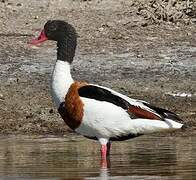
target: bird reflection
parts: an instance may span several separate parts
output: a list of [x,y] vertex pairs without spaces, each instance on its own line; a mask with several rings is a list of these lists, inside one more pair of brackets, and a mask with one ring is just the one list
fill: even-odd
[[100,170],[100,174],[99,177],[95,178],[98,179],[103,180],[107,180],[110,175],[109,172],[110,174],[109,169],[110,168],[104,168],[106,167],[102,168],[101,166]]

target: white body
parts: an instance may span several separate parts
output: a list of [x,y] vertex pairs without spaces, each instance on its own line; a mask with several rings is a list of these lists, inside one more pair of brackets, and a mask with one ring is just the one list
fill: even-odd
[[182,124],[169,119],[165,119],[165,121],[137,118],[139,119],[131,119],[129,115],[125,110],[120,107],[108,102],[100,101],[95,100],[86,98],[81,98],[84,103],[84,115],[82,123],[79,128],[76,129],[76,133],[77,132],[83,135],[88,136],[100,138],[104,138],[108,139],[111,137],[115,137],[125,135],[125,136],[132,133],[135,134],[144,134],[163,131],[167,130],[171,130],[178,129],[182,127]]
[[[88,98],[81,97],[82,101],[84,105],[84,113],[83,118],[81,124],[75,131],[85,136],[97,137],[102,144],[106,144],[110,137],[114,137],[126,135],[133,133],[134,134],[143,134],[156,132],[177,129],[181,128],[183,124],[174,121],[169,119],[165,119],[165,121],[158,120],[144,119],[139,118],[137,119],[132,119],[126,111],[120,107],[108,102],[104,101],[100,101]],[[55,103],[58,108],[61,103],[64,102],[65,96],[71,84],[74,82],[71,76],[70,69],[70,64],[66,62],[62,61],[57,61],[54,70],[52,77],[52,95]],[[112,93],[124,99],[133,105],[141,107],[152,112],[153,110],[145,106],[140,100],[132,99],[108,88],[96,85],[93,86],[101,87],[108,90]]]

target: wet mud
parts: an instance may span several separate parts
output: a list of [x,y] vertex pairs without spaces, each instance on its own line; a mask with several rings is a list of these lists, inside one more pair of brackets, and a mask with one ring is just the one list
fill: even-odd
[[78,45],[76,54],[72,69],[72,74],[75,79],[96,83],[112,88],[128,96],[144,100],[177,113],[188,126],[187,130],[170,134],[173,135],[192,135],[196,133],[196,52],[195,38],[196,29],[194,23],[182,23],[164,22],[157,24],[150,21],[137,13],[138,7],[131,1],[73,1],[69,0],[63,1],[39,1],[22,0],[16,1],[0,1],[0,18],[1,25],[0,34],[0,134],[48,134],[63,135],[70,131],[61,119],[53,105],[50,95],[50,77],[56,58],[56,46],[54,42],[47,42],[38,47],[31,47],[27,42],[32,38],[38,35],[45,22],[50,19],[62,19],[67,21],[76,27],[78,34]]

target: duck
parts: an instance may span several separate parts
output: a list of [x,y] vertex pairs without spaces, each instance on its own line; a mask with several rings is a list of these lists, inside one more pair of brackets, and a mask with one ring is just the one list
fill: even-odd
[[60,115],[69,128],[81,135],[90,139],[98,140],[101,147],[101,158],[106,159],[110,154],[111,141],[121,141],[133,138],[146,134],[174,130],[183,128],[182,120],[174,113],[170,111],[153,105],[145,101],[137,99],[131,98],[107,87],[95,84],[88,83],[85,81],[78,81],[73,79],[71,73],[71,65],[74,59],[77,43],[77,34],[75,28],[70,24],[62,20],[48,20],[46,23],[38,38],[33,39],[30,43],[33,45],[37,45],[48,40],[57,41],[57,59],[52,73],[51,90],[52,97]]

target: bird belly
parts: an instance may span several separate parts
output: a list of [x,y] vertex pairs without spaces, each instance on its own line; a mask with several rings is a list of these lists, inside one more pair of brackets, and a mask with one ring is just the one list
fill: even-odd
[[126,125],[130,124],[131,119],[130,118],[126,111],[120,107],[115,105],[114,104],[103,101],[98,101],[93,99],[83,98],[82,99],[82,100],[84,104],[84,112],[82,122],[81,124],[75,131],[85,136],[91,137],[104,138],[116,137],[130,134],[130,129],[131,128]]

